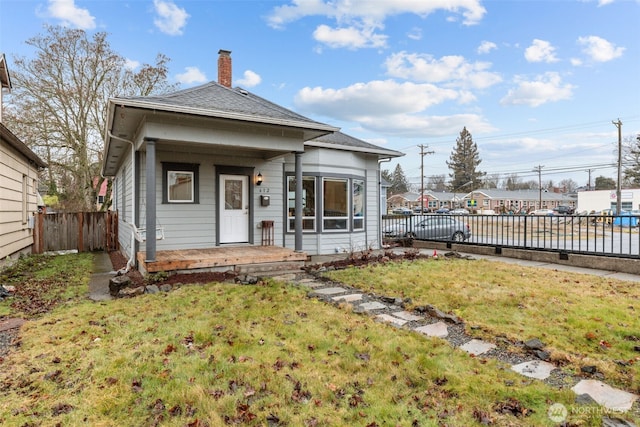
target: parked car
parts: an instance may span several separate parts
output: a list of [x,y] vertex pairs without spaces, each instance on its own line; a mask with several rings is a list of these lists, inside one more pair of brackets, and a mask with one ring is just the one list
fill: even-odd
[[554,215],[554,211],[551,209],[538,209],[531,212],[530,215],[547,216],[552,216]]
[[435,216],[427,216],[423,219],[415,224],[411,230],[407,229],[405,224],[395,224],[388,227],[383,231],[386,238],[413,238],[419,240],[449,240],[457,242],[465,241],[471,237],[471,232],[469,226],[463,222],[451,217],[433,215]]
[[418,206],[413,208],[413,213],[418,214],[424,214],[429,212],[429,209],[426,207],[422,207],[422,208]]
[[573,215],[575,211],[575,208],[568,206],[561,205],[553,209],[554,213],[558,215]]
[[470,211],[464,208],[456,208],[458,209],[451,210],[449,213],[449,214],[456,215],[466,215],[470,214]]
[[393,209],[392,213],[394,214],[407,215],[411,215],[412,213],[411,209],[404,207],[399,207],[401,208],[397,208]]
[[448,208],[440,208],[435,211],[435,213],[440,214],[446,214],[450,212]]

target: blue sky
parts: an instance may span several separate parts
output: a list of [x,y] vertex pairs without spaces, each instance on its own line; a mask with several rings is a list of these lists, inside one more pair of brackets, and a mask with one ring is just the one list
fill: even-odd
[[130,0],[0,0],[0,51],[6,54],[10,69],[15,55],[32,56],[26,40],[43,32],[45,23],[108,33],[111,47],[129,60],[132,67],[152,62],[159,52],[170,57],[170,79],[185,88],[217,79],[217,50],[232,50],[234,84],[318,121],[338,126],[346,133],[372,143],[406,153],[402,159],[383,165],[390,170],[399,162],[412,183],[420,184],[420,143],[435,153],[424,157],[425,176],[448,174],[447,162],[462,128],[466,126],[478,146],[482,171],[504,177],[517,172],[523,181],[537,180],[536,167],[542,166],[543,180],[571,179],[585,186],[589,175],[616,178],[617,130],[612,121],[621,119],[623,139],[640,134],[640,2],[636,0],[534,0],[528,1],[506,0],[264,0]]

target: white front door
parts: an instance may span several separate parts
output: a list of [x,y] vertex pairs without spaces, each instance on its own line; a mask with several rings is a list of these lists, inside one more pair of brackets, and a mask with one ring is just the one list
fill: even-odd
[[220,218],[220,243],[246,243],[249,239],[249,208],[248,185],[248,177],[240,175],[220,175],[219,188]]

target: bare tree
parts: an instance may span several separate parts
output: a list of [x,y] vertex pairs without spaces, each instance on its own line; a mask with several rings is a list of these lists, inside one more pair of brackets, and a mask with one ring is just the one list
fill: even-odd
[[427,183],[426,188],[433,191],[443,191],[447,190],[446,175],[444,174],[438,175],[430,176]]
[[623,163],[624,179],[630,187],[636,187],[640,186],[640,133],[635,137],[626,137],[623,142]]
[[566,193],[570,193],[575,191],[577,189],[578,185],[574,180],[570,179],[565,179],[560,181],[559,186],[562,191]]
[[16,68],[12,74],[14,90],[10,99],[8,121],[17,134],[37,153],[48,162],[50,168],[47,178],[50,188],[57,188],[64,208],[70,210],[95,210],[95,195],[102,182],[99,173],[103,143],[102,133],[105,128],[107,102],[110,97],[143,95],[173,89],[167,82],[168,58],[162,55],[157,56],[155,65],[145,65],[137,72],[126,68],[126,59],[112,50],[108,42],[106,33],[98,32],[91,38],[82,30],[47,25],[45,34],[31,38],[26,43],[35,50],[35,57],[31,59],[20,57],[15,59]]

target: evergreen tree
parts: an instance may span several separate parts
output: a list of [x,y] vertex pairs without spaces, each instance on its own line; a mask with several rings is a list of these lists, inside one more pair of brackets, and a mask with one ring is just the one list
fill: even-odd
[[391,177],[391,187],[389,190],[390,194],[399,194],[406,193],[409,189],[409,183],[399,163],[395,168],[393,173]]
[[595,190],[607,190],[616,189],[617,185],[615,180],[614,179],[602,176],[600,176],[595,178]]
[[640,186],[640,134],[638,134],[635,142],[630,142],[626,151],[624,161],[625,166],[624,173],[624,179],[629,182],[629,185],[636,187]]
[[[472,136],[465,126],[456,140],[456,145],[451,154],[450,159],[446,164],[452,172],[449,175],[451,179],[450,189],[453,190],[461,189],[461,187],[469,187],[470,190],[481,187],[486,173],[476,170],[481,162],[478,151],[477,146],[473,141]],[[471,184],[466,183],[471,182]]]

